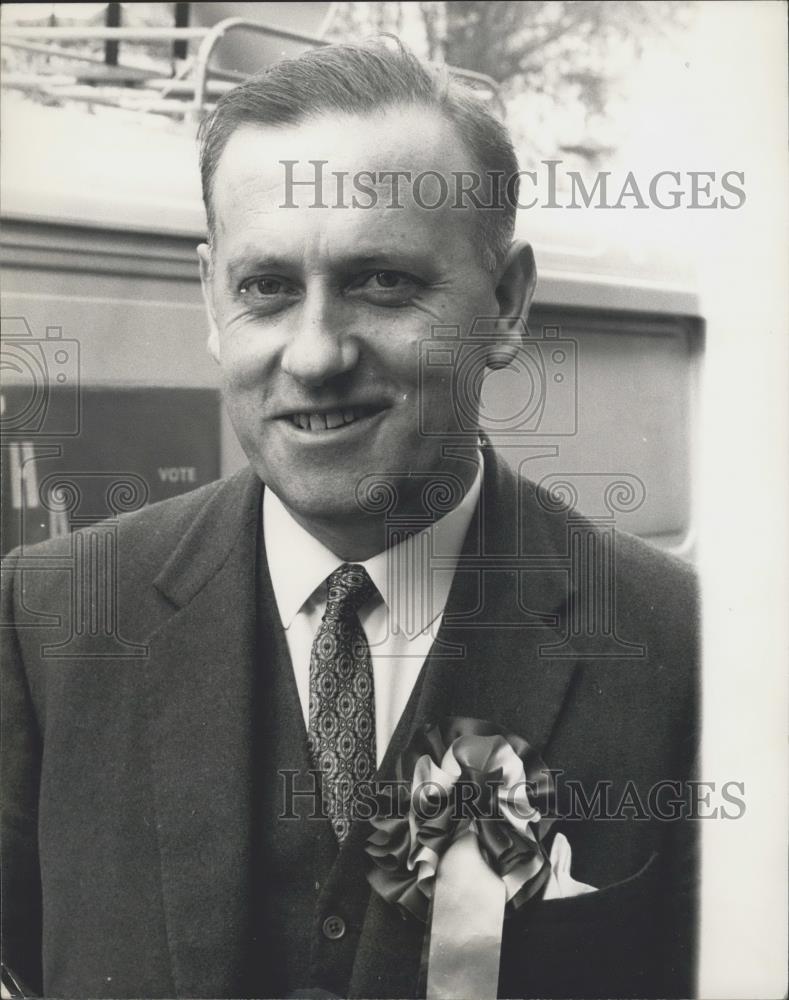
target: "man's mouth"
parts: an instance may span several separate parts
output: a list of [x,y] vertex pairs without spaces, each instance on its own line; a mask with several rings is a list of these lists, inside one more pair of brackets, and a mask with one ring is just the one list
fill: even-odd
[[384,407],[378,406],[366,405],[319,412],[306,412],[289,414],[286,418],[295,426],[301,430],[318,433],[345,427],[380,413]]

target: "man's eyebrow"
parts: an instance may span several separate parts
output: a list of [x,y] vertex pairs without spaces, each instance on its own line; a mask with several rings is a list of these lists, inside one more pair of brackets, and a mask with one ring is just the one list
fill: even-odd
[[407,269],[426,265],[433,260],[433,256],[422,251],[393,248],[373,250],[360,254],[356,254],[338,263],[341,267],[346,267],[351,270],[380,267],[392,268],[399,267]]

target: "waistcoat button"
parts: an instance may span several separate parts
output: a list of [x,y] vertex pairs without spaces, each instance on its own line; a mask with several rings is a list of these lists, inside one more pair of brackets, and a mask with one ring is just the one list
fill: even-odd
[[346,930],[346,926],[344,920],[340,917],[336,915],[330,915],[324,921],[322,927],[322,931],[325,937],[330,940],[337,940],[343,937]]

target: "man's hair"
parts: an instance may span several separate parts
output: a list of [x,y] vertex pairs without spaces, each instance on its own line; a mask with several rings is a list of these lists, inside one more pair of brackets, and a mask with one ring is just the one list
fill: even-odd
[[481,230],[483,265],[492,271],[505,257],[513,236],[518,190],[518,162],[507,129],[486,106],[484,101],[470,88],[453,79],[446,68],[423,62],[398,40],[388,36],[363,44],[334,44],[308,51],[296,58],[278,62],[222,96],[213,111],[202,121],[199,132],[202,190],[208,220],[209,240],[214,236],[216,220],[212,202],[213,181],[222,152],[234,131],[244,125],[281,126],[296,124],[325,113],[368,115],[389,107],[412,106],[437,111],[452,124],[471,155],[484,183],[477,193],[483,207],[475,205]]

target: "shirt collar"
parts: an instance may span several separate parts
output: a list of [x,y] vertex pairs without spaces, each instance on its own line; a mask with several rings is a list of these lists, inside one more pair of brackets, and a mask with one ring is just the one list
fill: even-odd
[[[444,610],[462,546],[481,491],[483,461],[481,451],[477,473],[463,500],[448,513],[421,532],[359,564],[364,566],[387,607],[391,627],[411,637],[424,631]],[[326,579],[343,561],[313,536],[295,520],[276,494],[266,488],[263,499],[263,522],[266,556],[277,606],[283,626],[288,629],[297,615]]]

